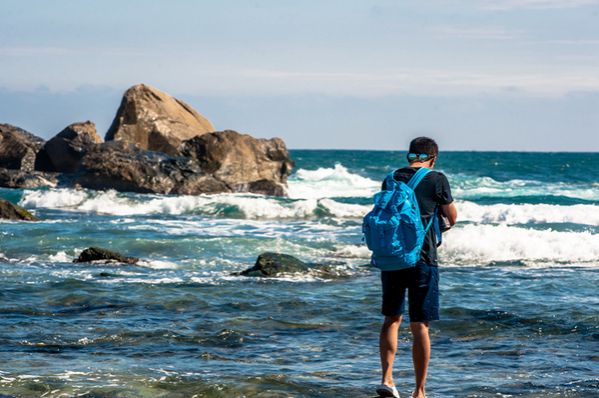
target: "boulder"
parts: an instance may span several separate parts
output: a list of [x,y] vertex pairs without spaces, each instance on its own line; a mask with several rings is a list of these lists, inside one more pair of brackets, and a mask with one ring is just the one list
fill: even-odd
[[293,256],[279,253],[267,252],[259,255],[254,266],[248,269],[238,273],[233,273],[233,275],[238,275],[260,277],[274,277],[292,274],[309,274],[321,277],[336,277],[341,275],[334,271],[330,266],[319,264],[309,264],[302,261]]
[[176,99],[165,93],[144,84],[139,84],[128,89],[125,93],[113,122],[105,137],[105,141],[116,140],[134,144],[140,148],[163,153],[173,156],[177,156],[177,149],[181,142],[197,135],[215,131],[211,123],[183,101]]
[[230,130],[210,133],[197,136],[183,142],[179,148],[180,155],[193,160],[199,165],[202,171],[213,175],[218,179],[224,181],[236,192],[249,192],[274,196],[287,196],[286,191],[287,179],[296,163],[289,158],[289,153],[282,139],[274,138],[269,140],[259,139]]
[[59,173],[32,171],[26,171],[0,168],[0,187],[7,188],[12,188],[17,189],[24,188],[55,187],[62,184],[68,184],[69,179],[68,176],[62,175]]
[[84,150],[77,173],[75,174],[73,183],[77,187],[99,190],[114,189],[118,191],[125,191],[143,193],[194,195],[230,192],[226,184],[201,171],[198,165],[189,159],[181,158],[173,158],[165,154],[141,149],[132,144],[120,141],[111,141],[101,144],[91,144]]
[[44,145],[46,141],[17,127],[7,124],[0,124],[0,167],[10,169],[28,171],[34,170],[36,155],[40,148]]
[[104,263],[117,262],[122,263],[135,264],[139,262],[139,259],[134,257],[127,257],[119,253],[106,249],[95,247],[91,247],[81,252],[78,258],[72,261],[76,263],[87,262],[100,262]]
[[0,198],[0,218],[3,219],[15,220],[34,221],[40,221],[37,217],[33,216],[30,212],[23,208],[19,206],[14,204],[6,199]]
[[82,151],[89,145],[103,142],[97,134],[95,125],[92,121],[74,123],[67,127],[57,135],[43,145],[38,154],[36,164],[36,170],[66,173],[75,173],[78,167]]

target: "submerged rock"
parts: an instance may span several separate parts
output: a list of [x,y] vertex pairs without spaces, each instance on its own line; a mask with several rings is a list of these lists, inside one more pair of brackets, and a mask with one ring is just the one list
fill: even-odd
[[125,141],[134,144],[140,148],[163,153],[173,156],[177,156],[177,149],[181,142],[197,135],[215,131],[209,120],[202,116],[186,103],[156,89],[144,84],[139,84],[128,89],[125,93],[112,125],[106,135],[105,140]]
[[74,179],[75,186],[89,189],[100,190],[114,189],[120,191],[147,193],[191,195],[210,194],[230,192],[226,184],[201,171],[198,165],[189,159],[179,158],[173,158],[165,154],[141,149],[132,144],[119,141],[112,141],[101,144],[94,144],[87,147],[82,157],[78,171]]
[[92,121],[80,122],[71,124],[57,135],[45,143],[38,153],[36,161],[36,170],[45,171],[67,173],[73,174],[77,171],[82,153],[88,145],[101,143],[102,141],[96,132],[96,126]]
[[0,124],[0,167],[8,169],[27,171],[34,171],[35,162],[37,153],[44,144],[44,140],[24,130],[9,124]]
[[95,247],[90,247],[82,252],[77,259],[73,260],[73,262],[90,262],[94,261],[113,262],[118,262],[122,263],[135,264],[139,262],[139,259],[134,257],[127,257],[119,253],[106,249]]
[[32,221],[41,221],[25,209],[19,206],[14,204],[6,199],[0,198],[0,218],[3,219],[15,220]]
[[289,153],[282,139],[276,138],[268,140],[255,138],[249,135],[243,135],[231,130],[204,134],[183,142],[179,148],[180,154],[193,160],[199,165],[202,171],[213,175],[218,179],[224,181],[234,192],[249,192],[273,196],[286,196],[287,179],[296,163],[289,158]]
[[236,273],[232,275],[252,276],[257,277],[274,277],[289,274],[309,274],[321,277],[337,277],[341,275],[329,266],[320,264],[309,264],[302,261],[293,256],[279,253],[267,252],[259,255],[254,266],[246,270]]

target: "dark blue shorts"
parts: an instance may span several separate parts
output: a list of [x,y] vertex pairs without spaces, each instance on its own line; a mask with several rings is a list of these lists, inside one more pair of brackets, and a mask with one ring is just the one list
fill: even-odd
[[405,296],[406,290],[408,291],[409,313],[410,322],[422,322],[439,320],[439,272],[437,266],[430,266],[423,261],[419,261],[415,267],[405,269],[397,271],[381,271],[382,288],[383,292],[382,314],[386,316],[397,316],[402,315],[405,311]]

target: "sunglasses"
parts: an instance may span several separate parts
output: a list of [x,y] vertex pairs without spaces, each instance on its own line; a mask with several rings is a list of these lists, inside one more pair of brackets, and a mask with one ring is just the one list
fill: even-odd
[[418,159],[423,162],[427,162],[426,161],[431,159],[435,157],[430,155],[425,154],[421,154],[409,153],[408,156],[409,161],[414,161]]

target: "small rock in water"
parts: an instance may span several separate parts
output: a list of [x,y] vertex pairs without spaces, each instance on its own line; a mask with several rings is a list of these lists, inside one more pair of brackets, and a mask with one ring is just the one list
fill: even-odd
[[127,257],[119,253],[109,250],[96,247],[91,247],[84,250],[74,262],[82,262],[103,261],[107,263],[110,262],[116,262],[132,264],[136,264],[140,259],[133,257]]
[[301,273],[306,274],[310,274],[321,277],[337,277],[341,275],[332,269],[332,267],[321,264],[309,264],[302,261],[293,256],[279,253],[267,252],[259,255],[258,259],[253,267],[237,273],[233,273],[233,275],[238,275],[260,277],[274,277],[286,274],[296,274]]
[[14,204],[6,199],[0,198],[0,218],[3,219],[15,220],[34,221],[41,221],[25,209],[19,206]]

